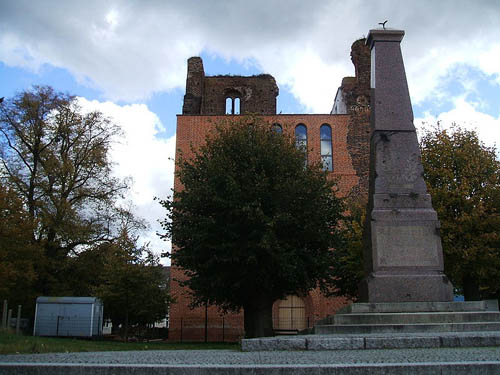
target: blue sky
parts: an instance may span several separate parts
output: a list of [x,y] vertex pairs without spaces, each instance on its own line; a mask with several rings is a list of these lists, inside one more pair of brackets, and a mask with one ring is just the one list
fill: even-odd
[[157,221],[164,214],[152,196],[166,197],[172,185],[174,165],[168,159],[174,155],[176,114],[181,113],[186,75],[186,59],[191,56],[202,56],[207,75],[269,73],[275,77],[280,88],[278,113],[329,113],[342,77],[355,74],[349,55],[351,42],[365,35],[380,22],[388,19],[387,26],[406,30],[402,48],[417,128],[440,120],[446,126],[454,122],[477,130],[487,145],[500,142],[500,2],[492,0],[473,1],[469,0],[412,1],[396,0],[356,0],[340,2],[336,0],[219,0],[209,1],[179,0],[161,1],[117,0],[58,1],[0,0],[0,96],[9,97],[34,85],[47,85],[78,96],[84,108],[97,108],[118,122],[124,130],[124,137],[112,151],[116,175],[133,176],[135,185],[128,199],[136,206],[136,212],[151,224],[151,230],[143,236],[156,248],[166,247],[155,236]]

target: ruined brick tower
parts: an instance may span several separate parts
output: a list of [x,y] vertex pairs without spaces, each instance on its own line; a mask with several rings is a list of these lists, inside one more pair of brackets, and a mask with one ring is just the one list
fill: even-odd
[[[322,160],[330,178],[339,178],[340,195],[366,200],[368,188],[370,94],[370,51],[361,39],[352,45],[351,57],[355,68],[355,77],[344,78],[335,98],[331,114],[276,114],[276,100],[279,90],[273,77],[266,74],[247,77],[237,76],[206,76],[201,57],[193,57],[188,60],[188,70],[182,115],[177,116],[176,150],[186,157],[192,155],[192,147],[197,148],[203,143],[209,131],[218,120],[247,113],[257,114],[274,126],[280,127],[284,133],[292,135],[308,149],[307,159],[312,162]],[[171,275],[171,293],[176,299],[170,310],[169,338],[174,341],[237,341],[243,334],[243,313],[222,315],[214,306],[190,309],[189,293],[177,282],[185,277],[181,269],[172,264]],[[324,298],[317,289],[305,295],[293,295],[275,302],[273,308],[273,322],[275,330],[289,333],[311,327],[318,321],[334,313],[347,302],[345,298]],[[174,190],[181,189],[177,177],[174,184]]]
[[[236,114],[252,113],[257,114],[276,114],[276,101],[279,91],[274,78],[267,74],[263,74],[249,77],[235,76],[205,76],[202,59],[199,57],[192,57],[188,59],[188,68],[186,84],[186,93],[184,97],[183,111],[182,115],[213,115]],[[236,113],[236,104],[239,99],[240,105],[240,110]],[[230,102],[231,106],[225,105]],[[227,114],[229,107],[231,110]]]

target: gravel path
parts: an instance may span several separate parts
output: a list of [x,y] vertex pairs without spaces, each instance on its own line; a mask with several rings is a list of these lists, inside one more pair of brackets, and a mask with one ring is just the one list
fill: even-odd
[[224,350],[199,350],[187,351],[183,350],[161,351],[98,352],[74,353],[64,353],[23,355],[0,355],[0,363],[42,363],[105,364],[147,364],[178,365],[286,365],[355,364],[397,363],[448,362],[500,362],[500,347],[482,347],[480,348],[450,348],[428,349],[393,349],[321,351],[317,352],[305,351],[246,352]]

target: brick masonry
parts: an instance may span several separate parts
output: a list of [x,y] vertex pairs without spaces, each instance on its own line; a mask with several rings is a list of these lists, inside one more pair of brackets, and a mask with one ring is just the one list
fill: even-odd
[[257,114],[276,114],[276,98],[279,92],[274,78],[270,75],[264,74],[247,77],[237,76],[205,76],[201,58],[197,57],[191,57],[188,61],[188,70],[186,84],[186,93],[184,99],[183,114],[190,115],[202,114],[205,115],[222,115],[226,114],[226,98],[240,99],[240,114],[246,114],[252,113]]
[[[307,128],[308,142],[308,161],[313,162],[320,161],[320,127],[324,124],[330,125],[332,132],[333,171],[329,176],[339,179],[339,194],[345,196],[349,195],[366,200],[368,184],[370,93],[369,89],[370,73],[370,53],[363,40],[353,43],[351,56],[356,69],[356,77],[349,77],[344,79],[341,87],[343,91],[347,108],[346,114],[276,114],[276,98],[278,91],[274,78],[269,75],[262,75],[249,77],[231,76],[205,76],[201,59],[196,57],[188,59],[188,71],[183,110],[183,114],[177,116],[176,150],[189,158],[192,154],[192,147],[196,148],[203,144],[207,136],[218,121],[230,119],[232,115],[224,115],[225,111],[226,97],[241,99],[241,113],[256,113],[271,124],[280,123],[284,132],[293,136],[295,128],[298,124],[304,124]],[[206,333],[208,341],[235,341],[243,337],[243,312],[224,315],[213,306],[190,309],[189,291],[179,285],[176,280],[181,280],[185,277],[180,269],[173,264],[171,271],[171,293],[176,299],[170,310],[170,320],[169,337],[171,341],[204,341]],[[310,328],[317,321],[331,315],[348,302],[345,298],[326,298],[316,289],[304,296],[299,296],[305,304],[305,317]],[[273,317],[278,318],[278,302],[273,305]],[[182,188],[176,178],[174,185],[175,191]]]

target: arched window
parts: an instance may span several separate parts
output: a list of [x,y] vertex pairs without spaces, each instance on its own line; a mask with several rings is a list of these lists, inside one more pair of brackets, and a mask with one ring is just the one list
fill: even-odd
[[226,98],[226,102],[225,108],[226,106],[225,114],[235,115],[236,114],[240,114],[240,98],[238,97],[234,97],[230,96]]
[[305,125],[304,124],[300,124],[296,126],[295,131],[296,147],[304,152],[304,161],[306,167],[307,165],[307,129]]
[[240,98],[235,98],[234,101],[234,114],[240,114]]
[[283,131],[281,125],[277,123],[274,123],[271,128],[275,133],[282,134]]
[[323,124],[320,128],[320,142],[321,158],[323,165],[323,169],[327,171],[333,171],[332,148],[332,134],[331,127],[327,124]]

